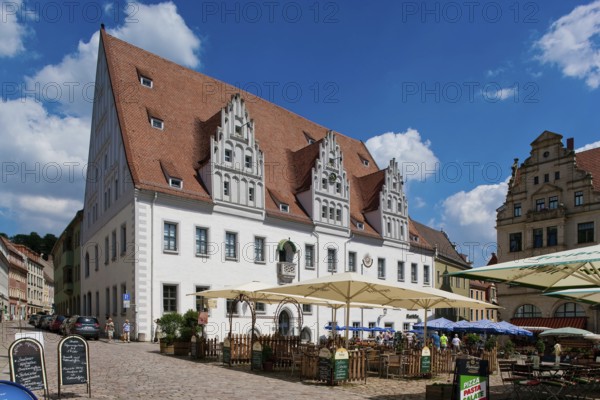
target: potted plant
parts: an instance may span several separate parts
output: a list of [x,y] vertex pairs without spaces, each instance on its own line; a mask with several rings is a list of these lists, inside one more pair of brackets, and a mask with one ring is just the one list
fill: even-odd
[[509,339],[510,340],[507,340],[504,346],[504,354],[505,358],[511,358],[515,351],[515,346],[513,342]]
[[273,371],[273,364],[274,358],[273,351],[270,345],[268,344],[264,344],[262,350],[262,366],[264,371]]
[[163,336],[160,340],[160,352],[165,354],[174,355],[174,343],[179,334],[181,327],[182,327],[183,319],[181,315],[177,313],[169,313],[164,315],[159,319],[159,323]]
[[189,355],[191,347],[191,340],[193,336],[195,336],[198,331],[198,312],[190,309],[181,318],[181,325],[177,335],[176,336],[174,342],[174,355],[185,356]]
[[541,338],[539,339],[538,339],[535,345],[535,347],[539,355],[542,356],[545,354],[545,350],[546,346],[545,347],[545,343]]

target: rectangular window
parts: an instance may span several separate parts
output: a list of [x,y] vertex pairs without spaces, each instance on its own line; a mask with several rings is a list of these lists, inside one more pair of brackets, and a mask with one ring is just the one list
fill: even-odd
[[521,203],[515,203],[514,206],[514,214],[513,212],[514,217],[520,217],[522,213]]
[[577,191],[576,193],[575,191],[574,198],[575,206],[580,206],[584,204],[583,192],[581,191]]
[[332,207],[330,207],[329,210],[329,220],[333,221],[334,219],[335,213],[335,209]]
[[556,171],[554,175],[554,179],[557,180],[561,179],[560,178],[560,172],[558,171]]
[[151,88],[153,87],[153,81],[149,78],[142,76],[140,76],[140,79],[141,85],[146,87]]
[[99,291],[96,291],[95,296],[95,315],[98,316],[100,315],[100,298]]
[[547,246],[556,246],[557,244],[557,228],[558,227],[555,226],[551,227],[547,227]]
[[424,265],[423,270],[423,277],[424,285],[429,285],[430,283],[430,266],[428,265]]
[[418,266],[416,263],[412,263],[411,266],[411,282],[413,283],[417,283],[418,281]]
[[328,249],[327,252],[327,260],[328,272],[336,272],[337,268],[337,260],[336,249]]
[[226,232],[225,255],[226,259],[237,259],[237,234],[235,233],[230,232]]
[[265,260],[265,239],[261,237],[255,237],[254,254],[254,261],[257,262],[264,262]]
[[549,182],[549,174],[545,174],[544,177],[544,181],[545,183]]
[[538,229],[533,229],[533,247],[536,248],[541,248],[543,245],[543,229],[541,228],[536,228]]
[[327,216],[327,206],[322,206],[322,212],[321,216],[323,220],[325,220]]
[[266,313],[266,304],[261,302],[256,302],[255,305],[255,309],[256,313],[258,313],[262,314]]
[[117,235],[116,230],[113,230],[111,234],[111,257],[113,261],[115,261],[117,256]]
[[509,234],[509,251],[512,252],[518,252],[522,250],[522,235],[519,231],[518,233],[513,233]]
[[208,228],[196,227],[195,239],[196,243],[195,246],[196,255],[201,255],[205,256],[208,255]]
[[402,261],[398,261],[397,264],[397,277],[398,281],[403,282],[405,281],[405,263]]
[[310,304],[302,304],[302,310],[304,314],[312,314],[312,305]]
[[177,223],[164,222],[163,249],[164,251],[168,251],[177,252]]
[[339,193],[341,192],[341,183],[337,182],[336,185],[336,192]]
[[545,199],[537,199],[536,202],[536,211],[541,211],[545,209]]
[[[208,299],[203,296],[199,295],[196,295],[196,302],[195,300],[196,311],[201,312],[209,312],[208,303]],[[207,286],[196,286],[196,293],[200,292],[211,289]]]
[[126,310],[124,300],[124,295],[127,293],[126,286],[125,284],[121,284],[121,294],[120,298],[121,306],[121,314],[125,314],[126,312]]
[[178,312],[177,305],[177,291],[178,287],[175,285],[163,284],[163,313]]
[[385,259],[381,258],[378,258],[378,278],[383,279],[385,279]]
[[109,244],[109,238],[107,235],[105,238],[104,261],[104,262],[106,266],[109,262],[109,253],[110,249]]
[[549,209],[554,209],[558,208],[558,196],[551,196],[549,199]]
[[121,253],[123,256],[126,252],[127,243],[126,230],[126,226],[127,225],[123,224],[120,229],[120,234],[121,244],[120,242]]
[[225,196],[229,196],[230,190],[230,185],[229,181],[224,181],[223,184],[223,195]]
[[342,212],[341,209],[337,209],[336,212],[336,221],[341,221],[341,216]]
[[578,224],[578,243],[589,243],[594,241],[594,223],[592,222],[588,222],[586,223],[582,223]]
[[224,161],[227,162],[231,162],[232,160],[232,151],[228,149],[227,148],[224,152]]
[[114,191],[115,201],[118,199],[119,195],[119,190],[118,179],[115,179],[114,187]]
[[109,315],[111,311],[110,306],[110,289],[108,286],[105,291],[105,314],[108,315]]
[[322,181],[322,188],[323,190],[327,190],[327,178],[323,178]]
[[98,245],[95,245],[94,250],[95,259],[94,257],[95,270],[98,271],[99,267],[99,250]]
[[247,168],[251,168],[252,166],[252,156],[247,156],[249,155],[245,156],[245,167]]
[[[358,329],[354,329],[356,330],[352,331],[352,337],[355,338],[359,338],[360,334],[360,332]],[[352,322],[352,327],[355,328],[359,328],[360,326],[360,322]]]
[[369,333],[369,337],[371,338],[375,337],[375,333],[371,330],[376,327],[376,323],[374,322],[368,322]]
[[403,330],[406,331],[410,330],[410,323],[404,322],[403,325]]
[[164,128],[164,123],[162,120],[155,118],[151,118],[151,126],[156,129],[163,130]]
[[537,177],[534,177],[534,183],[535,185],[539,184],[539,177],[535,176]]
[[254,200],[254,188],[249,188],[248,191],[248,198],[250,202],[253,202]]
[[356,272],[356,253],[354,252],[349,252],[348,255],[348,272]]
[[287,213],[289,213],[289,205],[284,203],[281,203],[279,209],[280,207],[280,211]]
[[174,178],[169,178],[169,184],[170,186],[175,188],[180,189],[182,188],[182,180]]
[[308,269],[314,269],[314,246],[312,245],[307,245],[309,244],[305,245],[305,268]]
[[112,313],[113,315],[117,315],[118,299],[117,287],[116,285],[112,287]]
[[227,315],[231,314],[235,316],[238,315],[238,304],[235,300],[229,299],[227,299],[226,302],[226,309]]

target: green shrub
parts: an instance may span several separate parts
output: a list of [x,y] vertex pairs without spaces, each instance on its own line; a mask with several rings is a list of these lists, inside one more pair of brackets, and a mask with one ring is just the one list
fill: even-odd
[[505,343],[504,348],[504,352],[506,356],[511,356],[514,354],[515,350],[515,346],[513,342],[510,339]]
[[490,351],[495,348],[496,348],[497,344],[497,338],[493,335],[492,335],[488,337],[484,345],[484,347],[486,351]]
[[262,350],[262,360],[265,361],[270,362],[268,361],[273,361],[273,351],[269,344],[264,344]]
[[164,337],[160,340],[168,345],[172,344],[180,335],[180,331],[183,325],[183,318],[181,314],[175,313],[170,313],[163,315],[159,320],[159,324],[164,335]]
[[539,355],[544,355],[545,353],[545,347],[546,347],[545,343],[542,339],[538,339],[535,345],[535,347]]

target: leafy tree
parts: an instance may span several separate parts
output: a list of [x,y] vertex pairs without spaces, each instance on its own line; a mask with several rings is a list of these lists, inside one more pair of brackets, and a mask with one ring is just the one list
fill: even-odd
[[26,246],[35,252],[40,254],[44,254],[44,259],[48,259],[48,256],[51,252],[53,247],[57,240],[57,237],[53,234],[47,233],[43,238],[36,232],[31,232],[29,235],[25,234],[16,234],[10,239],[13,243],[18,244],[24,245]]

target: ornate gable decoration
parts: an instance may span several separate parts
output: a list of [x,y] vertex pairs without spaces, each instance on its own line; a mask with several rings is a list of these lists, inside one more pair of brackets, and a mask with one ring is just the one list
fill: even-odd
[[203,174],[209,181],[207,186],[212,188],[211,194],[214,200],[260,209],[264,209],[264,158],[254,134],[254,121],[250,119],[244,101],[239,94],[232,96],[231,100],[221,111],[221,123],[216,132],[216,137],[211,138],[211,159],[212,175]]
[[382,235],[387,238],[399,240],[406,240],[406,235],[408,231],[408,206],[406,197],[403,188],[404,184],[398,163],[395,159],[391,159],[388,167],[385,171],[385,179],[380,194],[380,208],[383,220]]
[[319,151],[319,155],[316,160],[313,170],[313,184],[315,207],[314,220],[330,224],[348,227],[349,223],[349,206],[350,188],[347,174],[343,166],[343,155],[340,147],[336,140],[336,136],[332,131],[328,131],[325,137],[320,144]]

